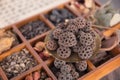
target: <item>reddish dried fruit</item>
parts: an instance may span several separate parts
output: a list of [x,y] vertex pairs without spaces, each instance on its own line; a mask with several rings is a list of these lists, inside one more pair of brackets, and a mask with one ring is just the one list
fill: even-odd
[[58,28],[54,30],[53,33],[52,33],[54,38],[57,39],[58,39],[61,33],[63,32],[62,29]]
[[49,40],[48,42],[47,40],[46,47],[50,50],[56,50],[57,48],[57,43],[53,40]]
[[93,50],[91,46],[83,46],[85,47],[82,46],[78,53],[78,56],[82,59],[89,59],[93,54]]
[[63,65],[60,69],[61,72],[66,73],[70,73],[71,69],[71,66],[67,64],[65,65]]
[[27,75],[29,76],[26,76],[25,80],[33,80],[33,79],[32,75]]
[[66,32],[62,33],[59,37],[58,43],[63,46],[70,47],[71,47],[77,44],[77,42],[76,38],[74,34],[70,32]]
[[56,59],[54,61],[54,66],[59,69],[61,67],[66,64],[66,62],[62,60]]
[[40,74],[37,70],[35,73],[34,71],[33,78],[35,80],[41,79],[40,78]]
[[67,47],[61,46],[57,49],[57,53],[59,57],[64,59],[68,58],[71,54],[71,49]]
[[87,68],[87,62],[85,61],[79,61],[81,62],[77,62],[76,65],[77,70],[81,71],[85,71]]

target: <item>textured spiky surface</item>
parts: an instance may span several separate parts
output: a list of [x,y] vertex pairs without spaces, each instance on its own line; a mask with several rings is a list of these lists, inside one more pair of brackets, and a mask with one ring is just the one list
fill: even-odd
[[60,68],[64,65],[66,64],[66,62],[62,60],[56,59],[54,61],[54,66],[59,69]]
[[47,41],[46,46],[49,50],[56,50],[57,49],[57,45],[56,41],[52,40],[48,40],[50,41]]
[[81,71],[85,71],[87,68],[87,62],[85,61],[79,61],[81,62],[77,62],[76,65],[77,70]]
[[64,59],[67,58],[71,55],[71,49],[67,47],[61,46],[57,49],[57,52],[58,56]]
[[62,33],[59,37],[59,41],[58,39],[59,46],[60,45],[68,47],[71,47],[77,44],[77,42],[76,38],[74,34],[70,32],[66,32]]
[[53,33],[52,33],[54,38],[57,39],[58,39],[61,33],[62,33],[62,29],[58,28],[54,30]]
[[61,72],[66,73],[70,73],[71,69],[72,69],[70,65],[66,64],[67,65],[63,65],[60,70]]

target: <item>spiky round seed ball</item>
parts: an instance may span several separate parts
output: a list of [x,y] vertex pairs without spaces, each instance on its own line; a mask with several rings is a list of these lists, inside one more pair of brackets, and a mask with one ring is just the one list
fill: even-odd
[[64,65],[66,64],[66,62],[62,60],[56,59],[54,61],[54,66],[59,69],[60,68]]
[[72,47],[73,51],[74,52],[78,53],[80,46],[80,44],[78,42],[76,45]]
[[52,40],[48,40],[50,41],[47,41],[46,46],[49,50],[56,50],[57,49],[57,45],[56,41]]
[[67,47],[61,46],[57,49],[57,53],[59,57],[64,59],[68,58],[71,54],[71,49]]
[[62,29],[58,28],[54,30],[53,33],[52,33],[54,38],[57,39],[58,39],[61,33],[62,33]]
[[77,70],[81,71],[85,71],[87,68],[87,62],[85,61],[79,61],[81,62],[77,62],[76,65],[75,63]]
[[68,31],[73,33],[77,33],[78,31],[78,30],[77,26],[73,25],[68,25],[66,29]]
[[61,72],[66,73],[70,73],[71,69],[71,66],[67,64],[65,65],[63,65],[60,69]]
[[86,21],[83,17],[79,17],[77,18],[76,18],[71,21],[74,25],[78,27],[78,29],[80,29],[84,27],[85,27]]
[[75,71],[72,71],[71,74],[72,76],[75,80],[79,77],[79,73]]
[[61,34],[60,35],[58,41],[59,44],[66,47],[71,47],[77,44],[77,42],[76,38],[74,34],[70,32],[65,32]]
[[90,46],[82,46],[78,53],[78,56],[82,59],[89,59],[93,54],[93,48]]
[[80,38],[80,43],[83,45],[87,46],[92,44],[94,41],[94,40],[91,34],[89,33],[84,33],[82,30],[80,33],[79,40]]
[[73,78],[71,74],[69,73],[65,74],[67,73],[62,73],[62,71],[58,77],[58,80],[73,80]]

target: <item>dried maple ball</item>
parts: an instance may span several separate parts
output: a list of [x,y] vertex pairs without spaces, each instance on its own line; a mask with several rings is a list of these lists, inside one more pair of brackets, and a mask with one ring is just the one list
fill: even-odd
[[65,32],[61,34],[60,35],[58,41],[59,45],[61,45],[67,47],[71,47],[77,44],[76,36],[71,32]]
[[47,41],[46,46],[49,50],[56,50],[57,49],[57,45],[56,41],[52,40],[48,40],[50,41]]
[[84,27],[85,27],[86,21],[83,17],[80,17],[76,18],[70,21],[74,24],[74,25],[78,27],[78,29],[80,29]]
[[77,69],[77,70],[81,71],[85,71],[87,68],[87,62],[85,61],[80,61],[79,63],[78,61],[75,65]]
[[73,25],[68,25],[66,29],[68,31],[73,33],[77,33],[78,31],[78,30],[77,26]]
[[93,54],[93,48],[90,46],[82,46],[78,53],[78,56],[82,59],[89,59]]
[[71,69],[71,66],[67,64],[65,65],[63,65],[60,69],[61,72],[66,73],[70,73]]
[[54,61],[54,66],[59,69],[60,68],[64,65],[66,64],[66,62],[62,60],[56,59]]
[[62,71],[58,77],[58,80],[73,80],[73,78],[71,74],[69,73],[62,73]]
[[59,28],[55,29],[52,33],[54,38],[57,39],[58,39],[61,33],[62,33],[62,29]]
[[59,57],[64,59],[68,58],[71,54],[71,49],[67,47],[61,46],[57,49],[57,53]]
[[80,34],[79,39],[81,44],[86,46],[91,45],[94,41],[94,40],[91,34],[90,33],[86,33],[82,31],[80,31]]

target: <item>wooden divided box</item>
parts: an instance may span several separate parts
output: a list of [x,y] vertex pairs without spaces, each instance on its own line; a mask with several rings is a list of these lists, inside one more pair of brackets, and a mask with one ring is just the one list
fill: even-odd
[[[14,46],[10,49],[1,54],[0,55],[0,63],[4,63],[2,64],[7,65],[11,65],[9,64],[15,61],[10,61],[5,63],[4,62],[6,61],[3,61],[13,56],[15,58],[15,56],[21,57],[21,59],[24,57],[26,58],[22,60],[23,62],[21,63],[24,63],[25,59],[27,59],[31,60],[31,66],[25,65],[24,64],[24,68],[27,67],[28,67],[26,70],[18,72],[14,72],[15,70],[11,66],[4,66],[1,64],[0,67],[0,80],[25,80],[25,78],[26,76],[31,74],[36,71],[40,71],[44,70],[50,79],[54,80],[58,80],[57,79],[54,73],[56,73],[51,70],[51,68],[53,65],[54,58],[50,57],[44,60],[34,48],[35,44],[38,42],[43,42],[44,44],[44,39],[47,34],[49,34],[49,31],[55,28],[58,23],[63,22],[64,22],[65,19],[64,18],[59,20],[58,18],[56,21],[52,15],[56,10],[63,11],[67,12],[65,13],[71,13],[67,15],[66,15],[68,19],[74,18],[80,16],[81,12],[74,9],[71,5],[73,1],[69,1],[69,2],[62,4],[58,5],[55,7],[40,13],[41,14],[33,15],[30,17],[21,21],[15,23],[4,28],[6,31],[11,30],[15,33],[19,41],[19,44]],[[100,79],[114,70],[120,67],[120,44],[118,44],[111,50],[110,51],[106,51],[107,53],[106,60],[104,60],[97,64],[93,63],[92,59],[87,61],[88,65],[88,69],[84,72],[82,72],[78,80],[100,80]],[[8,67],[10,67],[11,71],[12,72],[8,72],[4,69],[10,69]],[[29,53],[25,56],[22,53],[22,52]],[[13,75],[8,75],[11,73],[13,73],[15,74]],[[99,7],[98,3],[95,5]],[[14,60],[18,60],[19,59],[14,59]],[[16,68],[15,66],[14,64],[14,68]],[[31,26],[34,25],[34,27]],[[15,54],[17,55],[14,55]],[[21,54],[23,55],[20,55]]]

